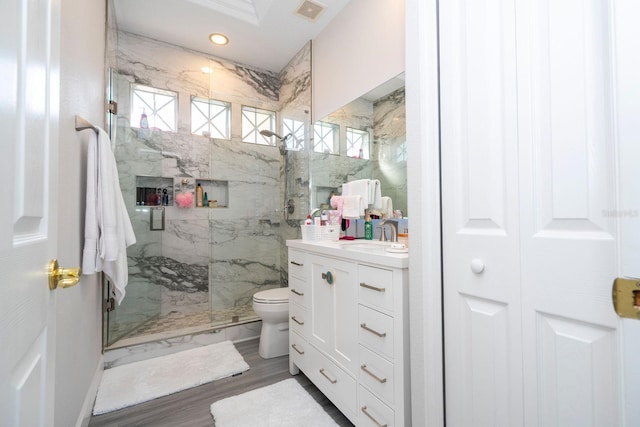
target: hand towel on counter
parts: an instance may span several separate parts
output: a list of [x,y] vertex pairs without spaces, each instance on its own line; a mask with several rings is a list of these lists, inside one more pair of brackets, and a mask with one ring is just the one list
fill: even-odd
[[346,219],[358,219],[363,215],[366,208],[367,207],[363,199],[360,195],[352,195],[348,196],[343,196],[344,200],[343,208],[342,217]]
[[108,136],[104,130],[99,129],[97,136],[94,132],[90,138],[87,157],[87,182],[85,228],[85,241],[82,266],[83,274],[92,274],[103,271],[113,283],[118,304],[123,300],[128,279],[128,268],[126,248],[136,242],[135,236],[121,192],[115,158],[111,149],[111,143]]
[[390,197],[384,196],[382,197],[381,198],[381,206],[380,210],[384,213],[386,214],[386,218],[393,218],[393,207],[392,200]]

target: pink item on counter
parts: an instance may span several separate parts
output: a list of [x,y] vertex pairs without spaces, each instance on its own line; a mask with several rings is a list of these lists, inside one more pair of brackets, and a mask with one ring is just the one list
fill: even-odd
[[344,199],[342,196],[335,196],[335,195],[331,197],[330,202],[331,206],[337,210],[338,210],[341,214],[343,209]]
[[189,192],[181,192],[176,195],[176,203],[178,207],[183,208],[189,208],[193,206],[193,194]]

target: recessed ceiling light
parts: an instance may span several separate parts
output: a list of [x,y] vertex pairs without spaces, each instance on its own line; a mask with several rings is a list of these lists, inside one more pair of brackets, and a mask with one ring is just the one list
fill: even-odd
[[223,34],[219,33],[213,33],[209,35],[209,39],[213,44],[222,46],[228,44],[229,40],[227,36]]

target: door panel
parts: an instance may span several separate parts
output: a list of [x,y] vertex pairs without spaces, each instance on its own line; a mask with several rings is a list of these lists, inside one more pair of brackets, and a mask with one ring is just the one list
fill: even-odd
[[55,295],[48,289],[47,274],[48,261],[54,257],[57,246],[57,147],[59,42],[59,4],[50,0],[9,0],[3,2],[0,20],[0,125],[4,138],[0,146],[0,181],[4,184],[5,192],[0,210],[0,267],[4,274],[0,287],[0,409],[3,425],[12,426],[24,425],[35,426],[53,425],[53,405],[55,345]]
[[538,364],[538,392],[540,399],[537,418],[539,425],[550,426],[594,426],[617,425],[610,416],[615,415],[617,407],[617,374],[615,361],[617,357],[617,336],[615,329],[546,314],[536,313],[536,329],[538,336],[536,358]]
[[[442,201],[445,334],[447,424],[453,426],[513,426],[522,424],[522,382],[519,272],[517,115],[514,1],[457,0],[440,3]],[[473,261],[476,272],[470,270]]]
[[525,0],[519,2],[518,25],[518,55],[520,175],[521,266],[525,422],[530,425],[573,426],[619,425],[621,376],[619,348],[618,321],[611,304],[611,286],[617,272],[616,220],[602,214],[616,204],[616,174],[612,68],[611,42],[612,38],[611,3],[579,0],[563,2]]

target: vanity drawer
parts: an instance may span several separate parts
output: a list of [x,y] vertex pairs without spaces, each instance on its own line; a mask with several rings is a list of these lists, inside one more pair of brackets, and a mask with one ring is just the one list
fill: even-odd
[[310,345],[311,367],[306,374],[323,393],[349,418],[352,420],[356,417],[357,395],[357,381],[335,363]]
[[358,312],[359,334],[359,342],[374,351],[393,360],[394,350],[394,341],[393,318],[389,316],[359,304]]
[[377,398],[364,387],[360,384],[359,388],[358,417],[358,427],[378,427],[382,426],[391,427],[395,426],[394,419],[394,411]]
[[309,360],[308,345],[309,345],[298,333],[294,332],[290,332],[289,339],[290,348],[289,353],[290,360],[300,369],[304,371],[309,367],[308,358]]
[[291,330],[298,333],[302,336],[306,336],[306,310],[302,307],[294,303],[289,303],[289,325]]
[[359,284],[358,293],[359,302],[389,312],[393,312],[393,274],[391,270],[384,269],[362,265],[359,265],[358,274],[358,280]]
[[295,276],[289,276],[289,288],[290,292],[289,297],[289,301],[295,303],[299,304],[300,306],[307,307],[306,300],[308,292],[307,289],[307,282]]
[[306,281],[308,277],[308,271],[309,271],[306,260],[306,253],[298,251],[293,249],[289,249],[288,254],[289,261],[288,262],[288,268],[289,276],[293,275],[298,277]]
[[364,385],[386,403],[392,406],[394,402],[394,368],[393,364],[365,347],[360,346],[359,355],[359,383]]

